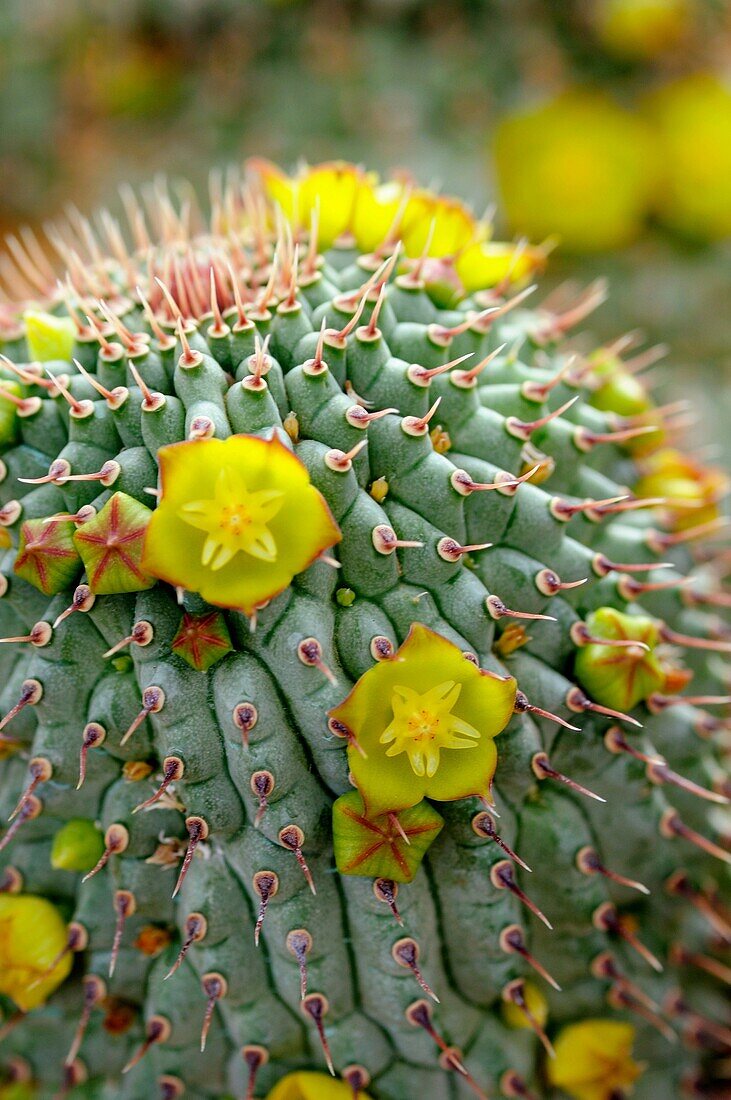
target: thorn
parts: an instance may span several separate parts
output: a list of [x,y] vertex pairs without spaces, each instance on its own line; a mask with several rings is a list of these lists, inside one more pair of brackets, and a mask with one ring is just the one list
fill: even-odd
[[599,855],[593,847],[585,846],[578,851],[576,858],[576,864],[580,872],[588,876],[599,874],[622,886],[636,890],[642,894],[649,895],[650,890],[642,883],[625,877],[606,868],[601,861]]
[[105,849],[97,863],[82,879],[82,884],[95,875],[104,868],[112,855],[119,854],[125,851],[129,844],[129,833],[126,827],[119,823],[114,823],[107,828],[105,835]]
[[153,1045],[167,1041],[171,1033],[171,1024],[163,1015],[153,1015],[147,1021],[145,1030],[146,1038],[136,1052],[123,1068],[122,1073],[127,1073],[141,1061]]
[[499,490],[507,495],[508,490],[517,490],[518,486],[529,480],[540,468],[540,463],[521,476],[516,476],[506,472],[500,473],[494,483],[475,483],[464,470],[454,470],[450,477],[451,484],[460,495],[466,496],[475,491]]
[[547,918],[538,907],[522,890],[515,881],[513,866],[508,860],[501,860],[492,866],[490,870],[490,878],[493,885],[499,889],[506,889],[527,907],[549,930],[553,930],[553,926]]
[[279,843],[294,854],[313,895],[317,893],[313,879],[302,852],[302,848],[305,842],[305,836],[303,832],[297,825],[291,824],[281,829],[278,834]]
[[584,453],[588,453],[595,447],[602,444],[610,444],[617,445],[647,434],[652,434],[658,430],[652,425],[639,425],[604,433],[596,433],[582,426],[577,427],[573,436],[574,442],[577,448]]
[[561,368],[552,378],[545,382],[540,382],[529,380],[523,382],[520,388],[521,395],[526,399],[541,404],[545,403],[551,391],[566,378],[575,365],[576,357],[571,355]]
[[297,647],[297,655],[299,659],[305,666],[317,668],[332,684],[336,684],[337,680],[335,675],[329,667],[323,662],[322,648],[319,642],[313,636],[300,641]]
[[528,872],[533,871],[502,838],[497,831],[493,817],[485,811],[481,811],[472,818],[471,825],[474,832],[479,836],[494,842],[503,850],[508,857]]
[[555,722],[559,725],[575,732],[581,732],[579,727],[574,726],[555,714],[530,703],[526,695],[521,691],[517,691],[514,706],[514,713],[520,714],[527,713],[536,715]]
[[80,789],[85,781],[87,760],[87,754],[90,749],[98,747],[104,742],[106,735],[106,730],[99,724],[95,722],[90,722],[84,728],[80,752],[79,765],[79,777],[76,790]]
[[270,796],[275,786],[275,780],[273,774],[265,770],[255,772],[251,775],[250,784],[251,789],[258,800],[258,808],[254,820],[254,824],[257,829],[260,825],[261,821],[268,807],[268,796]]
[[30,781],[21,795],[18,802],[8,818],[10,822],[21,812],[25,804],[43,782],[47,781],[52,777],[53,769],[50,761],[43,757],[35,757],[29,762]]
[[646,764],[655,763],[664,763],[663,757],[650,756],[634,748],[626,739],[623,731],[618,726],[613,726],[608,730],[604,736],[604,742],[605,746],[611,753],[616,754],[624,752]]
[[[432,1039],[442,1052],[448,1053],[452,1050],[442,1037],[434,1028],[432,1022],[432,1008],[428,1000],[420,999],[409,1005],[405,1011],[405,1017],[410,1024],[415,1027],[421,1027]],[[456,1058],[454,1068],[463,1075],[467,1072],[460,1059]]]
[[439,999],[424,979],[418,964],[419,950],[418,944],[410,936],[399,940],[393,945],[391,953],[396,963],[400,966],[410,970],[424,993],[434,1001],[440,1003]]
[[690,578],[681,577],[662,582],[640,582],[629,576],[621,576],[617,582],[617,588],[622,598],[628,601],[634,600],[649,592],[671,590],[675,588],[682,587],[690,582]]
[[115,403],[115,393],[111,391],[101,384],[93,375],[88,372],[78,360],[74,358],[72,361],[81,375],[103,398],[109,402]]
[[307,956],[312,947],[312,937],[306,929],[295,929],[288,933],[285,941],[287,948],[297,961],[300,975],[300,998],[303,1003],[307,994]]
[[504,617],[508,617],[517,619],[536,620],[557,621],[555,617],[549,615],[534,613],[516,611],[508,608],[498,596],[491,595],[486,598],[485,602],[488,612],[493,619],[498,620]]
[[531,1027],[541,1042],[550,1058],[555,1058],[555,1052],[552,1045],[540,1023],[530,1009],[525,996],[525,979],[517,978],[507,984],[503,989],[502,994],[503,1000],[507,1003],[513,1003],[526,1017]]
[[528,442],[532,434],[542,428],[555,419],[560,417],[580,399],[580,395],[577,394],[557,409],[536,420],[529,422],[523,421],[516,417],[508,417],[505,421],[505,428],[511,436],[524,442]]
[[609,902],[604,902],[592,913],[592,921],[595,927],[601,931],[614,934],[620,937],[631,947],[657,972],[663,972],[663,966],[653,953],[643,944],[620,916],[615,906]]
[[660,636],[662,640],[673,645],[681,646],[686,648],[707,650],[724,653],[731,653],[731,641],[725,641],[694,637],[672,631],[665,623],[660,625]]
[[178,1077],[169,1074],[165,1074],[158,1077],[156,1082],[158,1086],[160,1100],[177,1100],[184,1095],[186,1086],[184,1082]]
[[320,993],[313,993],[307,995],[303,1000],[301,1006],[303,1013],[311,1019],[316,1027],[325,1058],[330,1073],[334,1078],[335,1072],[331,1054],[324,1028],[324,1018],[329,1009],[329,1004],[326,998]]
[[113,904],[116,914],[116,922],[109,967],[109,979],[113,977],[117,961],[126,919],[135,913],[136,907],[136,900],[133,893],[128,890],[121,889],[115,891]]
[[98,471],[78,474],[74,474],[68,473],[63,475],[63,483],[72,482],[85,482],[90,483],[94,481],[98,481],[106,488],[111,486],[117,479],[121,471],[121,465],[115,460],[107,460]]
[[35,679],[26,679],[21,686],[21,689],[19,701],[14,705],[0,721],[0,731],[26,706],[32,706],[37,704],[43,696],[43,688],[40,682]]
[[650,646],[643,642],[632,639],[608,639],[591,635],[584,622],[578,621],[573,623],[570,629],[571,639],[576,646],[593,645],[627,649],[628,655],[637,659],[641,658],[644,652],[650,652]]
[[587,582],[588,578],[584,578],[570,582],[562,582],[557,574],[552,569],[544,568],[537,573],[535,577],[535,583],[538,590],[542,594],[548,596],[553,596],[557,594],[561,591],[576,588],[581,586]]
[[201,1054],[205,1051],[208,1032],[216,1003],[220,999],[225,997],[228,991],[228,985],[226,979],[219,972],[208,972],[202,976],[201,981],[203,991],[207,998],[207,1002],[201,1031],[200,1044]]
[[470,312],[465,320],[454,327],[448,328],[438,324],[428,325],[428,335],[436,342],[448,346],[454,338],[474,329],[481,333],[486,333],[500,311],[499,307],[491,306],[478,313]]
[[142,696],[143,707],[130,725],[120,741],[120,746],[126,745],[126,743],[140,727],[145,719],[151,714],[158,713],[164,705],[165,701],[165,694],[161,688],[155,685],[151,685],[144,689]]
[[597,576],[604,577],[613,571],[621,573],[638,573],[651,571],[657,569],[674,568],[674,563],[669,562],[653,563],[616,563],[611,561],[600,553],[594,556],[592,563],[592,567]]
[[378,292],[378,296],[367,325],[358,329],[356,336],[367,339],[375,339],[379,336],[378,321],[382,307],[386,297],[386,292],[387,288],[386,281],[383,281]]
[[608,951],[603,951],[592,960],[590,969],[593,976],[599,979],[621,984],[629,990],[634,998],[652,1011],[659,1012],[661,1007],[648,995],[623,974],[617,965],[615,957]]
[[93,1009],[106,999],[107,993],[107,986],[101,978],[93,974],[84,975],[82,980],[83,996],[83,1006],[81,1016],[69,1051],[64,1061],[65,1067],[73,1064],[81,1045]]
[[162,980],[167,981],[180,967],[192,945],[203,940],[207,932],[207,920],[200,912],[192,912],[186,917],[184,925],[182,945],[178,955],[173,965]]
[[499,1086],[501,1091],[504,1096],[518,1100],[538,1100],[535,1094],[531,1092],[526,1083],[515,1070],[509,1069],[500,1077]]
[[[367,439],[362,439],[348,453],[338,449],[332,449],[326,452],[324,460],[329,469],[343,473],[348,472],[352,467],[353,460],[367,445]],[[359,419],[365,419],[367,424],[370,419],[375,419],[385,414],[385,411],[380,413],[367,413],[358,406],[352,407],[360,410]]]
[[96,598],[87,584],[81,584],[75,589],[71,604],[62,612],[61,612],[52,625],[54,631],[67,618],[75,612],[88,612],[94,604]]
[[180,757],[174,756],[168,756],[163,761],[163,778],[160,784],[153,794],[145,800],[134,807],[132,813],[135,814],[154,805],[163,795],[170,785],[181,780],[184,774],[184,763]]
[[46,367],[46,372],[58,391],[68,403],[71,414],[80,417],[84,417],[93,412],[93,403],[87,400],[79,401],[73,397],[69,390],[64,384],[60,375],[55,375]]
[[382,902],[389,906],[391,912],[399,926],[402,928],[404,923],[396,904],[396,900],[398,893],[399,885],[392,880],[381,878],[376,878],[373,882],[373,892],[378,901]]
[[17,396],[14,392],[3,385],[0,385],[0,397],[16,407],[20,416],[25,417],[31,416],[40,411],[42,404],[41,398],[36,396],[23,398]]
[[258,946],[262,926],[270,899],[277,894],[279,887],[279,879],[275,872],[266,870],[256,872],[252,881],[253,887],[260,899],[260,903],[254,931],[255,944]]
[[685,839],[710,855],[721,860],[727,864],[731,864],[731,853],[688,826],[684,823],[675,809],[669,808],[662,816],[660,824],[660,834],[669,839],[680,837]]
[[672,873],[666,881],[665,886],[666,891],[669,895],[683,898],[696,908],[706,919],[720,939],[726,943],[731,943],[731,921],[726,919],[723,914],[717,911],[708,895],[699,889],[694,887],[685,871],[679,870]]
[[669,1042],[677,1043],[677,1036],[675,1032],[660,1016],[634,997],[630,989],[622,983],[616,983],[609,991],[607,997],[608,1003],[613,1007],[619,1009],[626,1009],[636,1013],[654,1028]]
[[452,1046],[441,1052],[438,1060],[440,1068],[458,1073],[468,1086],[475,1096],[480,1100],[490,1100],[486,1092],[480,1087],[472,1076],[467,1070],[462,1061],[463,1056],[461,1051],[458,1047]]
[[423,542],[416,540],[405,540],[399,539],[394,530],[389,526],[385,524],[380,524],[373,528],[372,535],[372,542],[377,552],[385,556],[389,555],[399,548],[419,548],[423,546]]
[[600,518],[601,514],[600,509],[620,503],[628,499],[628,493],[598,501],[592,498],[588,498],[581,501],[572,503],[558,497],[551,498],[549,505],[550,512],[554,519],[567,523],[577,515],[582,513],[589,515],[593,514]]
[[571,711],[578,712],[591,712],[596,713],[624,721],[638,728],[642,728],[642,724],[636,719],[622,712],[595,703],[586,697],[578,686],[573,686],[566,695],[566,704]]
[[679,943],[673,943],[670,948],[670,959],[674,966],[690,966],[698,968],[726,985],[731,985],[731,968],[720,961],[706,955],[688,950]]
[[425,368],[419,364],[413,363],[408,367],[406,373],[409,380],[419,386],[426,387],[430,383],[431,379],[445,373],[473,356],[473,352],[469,352],[459,357],[438,366],[429,369]]
[[133,625],[131,633],[113,646],[103,654],[103,658],[108,658],[114,655],[129,644],[133,643],[142,647],[146,646],[152,641],[154,634],[152,625],[148,622],[144,620],[140,620]]
[[548,971],[535,958],[528,950],[526,946],[524,932],[518,924],[512,924],[502,930],[499,937],[500,948],[506,953],[519,955],[550,985],[557,991],[561,991],[561,987]]
[[371,1077],[365,1067],[357,1064],[352,1064],[345,1067],[341,1074],[341,1078],[352,1089],[352,1100],[360,1100],[360,1093],[366,1089],[370,1083]]
[[50,464],[48,474],[33,478],[20,478],[16,479],[22,484],[38,485],[47,484],[51,484],[62,485],[70,474],[71,467],[67,460],[63,459],[58,459]]
[[24,823],[39,816],[42,811],[43,806],[41,801],[34,795],[30,795],[25,798],[11,825],[7,829],[0,842],[0,852],[4,850],[13,839]]
[[241,1050],[241,1054],[248,1070],[247,1088],[244,1100],[254,1100],[254,1093],[258,1071],[269,1062],[269,1053],[264,1047],[252,1044],[244,1046]]
[[411,416],[404,416],[401,423],[404,433],[415,438],[427,434],[429,423],[436,412],[443,399],[439,396],[425,415],[421,417]]
[[727,528],[731,522],[730,517],[720,516],[701,524],[673,533],[664,533],[650,530],[646,534],[646,541],[650,549],[660,554],[670,547],[698,540],[715,534]]
[[192,815],[186,818],[185,823],[189,839],[181,868],[172,896],[174,899],[181,889],[196,850],[200,842],[208,837],[209,831],[206,821],[198,815]]
[[30,982],[27,989],[32,990],[42,983],[54,971],[58,965],[68,954],[82,951],[87,948],[89,941],[88,932],[82,924],[72,921],[68,926],[66,944],[56,955],[50,964]]
[[729,805],[731,801],[727,796],[699,785],[675,772],[664,762],[650,762],[647,767],[646,772],[651,782],[657,785],[668,783],[704,800],[721,805]]
[[533,755],[531,763],[532,770],[539,780],[550,778],[563,783],[573,790],[604,804],[605,799],[555,769],[550,764],[546,752],[539,752]]

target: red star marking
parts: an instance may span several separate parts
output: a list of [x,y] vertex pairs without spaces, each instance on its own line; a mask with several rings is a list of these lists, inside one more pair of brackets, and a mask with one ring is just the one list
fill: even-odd
[[386,825],[382,827],[347,807],[342,810],[344,815],[366,830],[374,834],[375,838],[372,844],[366,848],[344,868],[344,873],[350,873],[385,846],[389,847],[393,858],[404,873],[410,875],[411,869],[402,855],[399,845],[404,845],[402,831],[408,837],[414,836],[438,830],[440,826],[434,823],[415,826],[406,826],[397,824],[397,815],[393,814],[382,815],[378,820],[385,820]]
[[124,547],[129,547],[134,553],[135,543],[141,545],[146,529],[146,522],[130,530],[121,513],[119,498],[115,495],[110,501],[104,517],[106,524],[106,531],[102,534],[95,534],[82,528],[77,533],[77,540],[90,545],[104,547],[103,554],[95,566],[90,579],[90,586],[94,589],[109,566],[116,559],[142,583],[147,583],[148,578],[143,572]]
[[186,612],[176,635],[171,644],[172,649],[179,652],[197,668],[202,668],[208,660],[211,649],[227,652],[231,647],[230,641],[226,635],[221,633],[222,625],[225,630],[221,614],[215,611],[204,615],[194,615]]

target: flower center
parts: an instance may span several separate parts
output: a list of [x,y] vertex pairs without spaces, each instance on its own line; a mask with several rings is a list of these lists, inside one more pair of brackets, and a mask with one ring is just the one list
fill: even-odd
[[475,748],[480,734],[473,726],[451,713],[461,692],[462,685],[451,681],[445,681],[421,695],[410,687],[394,686],[392,696],[393,719],[381,736],[380,743],[390,745],[385,754],[390,757],[406,752],[415,775],[433,777],[439,766],[441,749]]
[[219,473],[212,498],[198,500],[182,505],[178,514],[182,520],[206,534],[201,554],[202,564],[216,571],[228,564],[238,552],[242,551],[264,562],[273,563],[277,556],[277,546],[268,524],[280,510],[283,504],[283,492],[278,490],[250,491],[238,471],[226,466]]

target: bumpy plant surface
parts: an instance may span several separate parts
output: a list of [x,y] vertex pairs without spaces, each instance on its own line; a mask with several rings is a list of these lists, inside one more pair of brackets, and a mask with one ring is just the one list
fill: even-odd
[[724,868],[723,655],[731,646],[723,619],[722,475],[679,450],[685,410],[657,405],[642,380],[657,353],[633,348],[633,336],[599,348],[576,332],[605,294],[600,284],[546,300],[531,282],[545,264],[541,248],[496,242],[466,208],[401,178],[385,183],[350,165],[321,165],[290,177],[259,161],[246,174],[213,181],[209,220],[186,190],[179,205],[158,185],[140,202],[126,191],[124,228],[107,214],[11,239],[5,260],[0,393],[2,561],[0,747],[0,989],[4,1100],[35,1097],[392,1100],[567,1096],[588,1100],[709,1094],[729,1052],[721,1000],[731,928],[719,874]]

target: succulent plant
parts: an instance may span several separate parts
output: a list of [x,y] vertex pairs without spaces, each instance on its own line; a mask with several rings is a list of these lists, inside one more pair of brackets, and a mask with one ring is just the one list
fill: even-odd
[[580,1100],[677,1096],[682,1083],[702,1094],[730,1040],[721,1018],[722,948],[731,934],[717,873],[731,858],[717,834],[728,798],[716,740],[725,728],[719,657],[730,649],[721,582],[727,559],[712,552],[724,479],[678,451],[682,411],[656,405],[638,373],[650,359],[624,338],[587,356],[572,350],[571,332],[602,302],[605,287],[593,284],[570,305],[531,304],[542,251],[499,241],[460,202],[341,163],[302,169],[293,177],[255,161],[244,178],[215,179],[209,220],[157,187],[145,209],[126,192],[127,231],[108,214],[51,230],[63,277],[30,232],[15,240],[4,270],[16,297],[2,308],[2,692],[1,711],[0,968],[7,1097],[271,1097],[275,1100],[345,1100],[569,1095]]

